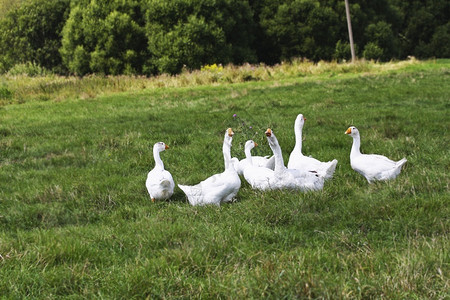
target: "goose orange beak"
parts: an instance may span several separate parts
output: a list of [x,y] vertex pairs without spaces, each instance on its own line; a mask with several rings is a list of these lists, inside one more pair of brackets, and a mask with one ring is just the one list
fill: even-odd
[[228,136],[232,137],[234,134],[234,133],[231,128],[228,128],[227,130],[228,132]]
[[169,149],[170,148],[166,143],[165,148],[165,149]]
[[258,145],[255,141],[254,144],[256,148]]
[[350,134],[351,132],[351,128],[348,128],[345,133],[346,134]]
[[265,133],[266,136],[269,137],[272,135],[272,130],[269,128],[268,128]]

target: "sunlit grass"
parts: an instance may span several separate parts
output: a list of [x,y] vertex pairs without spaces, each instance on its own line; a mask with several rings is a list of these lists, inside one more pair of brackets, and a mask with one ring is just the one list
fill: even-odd
[[[449,60],[422,62],[401,62],[383,65],[373,64],[377,70],[346,71],[329,64],[329,70],[300,75],[303,71],[271,75],[272,79],[250,82],[170,85],[171,76],[167,86],[132,87],[134,81],[150,82],[157,79],[107,78],[93,76],[85,79],[72,78],[74,88],[51,91],[48,101],[33,99],[32,91],[21,104],[14,98],[4,102],[0,109],[0,279],[0,296],[7,298],[265,298],[333,298],[446,299],[449,289],[449,171],[450,161],[448,128]],[[145,187],[146,174],[154,165],[150,149],[156,141],[165,141],[171,148],[160,155],[176,183],[192,184],[223,170],[222,146],[223,131],[230,126],[235,132],[231,154],[242,159],[245,140],[251,137],[261,145],[254,149],[258,155],[271,154],[263,132],[268,126],[275,130],[286,160],[294,145],[293,123],[298,112],[308,118],[304,128],[304,153],[322,160],[339,159],[335,175],[320,192],[304,193],[285,191],[257,192],[243,182],[236,202],[216,207],[191,207],[178,187],[170,201],[151,203]],[[407,157],[408,162],[397,180],[371,184],[349,167],[349,153],[352,140],[343,133],[350,125],[356,125],[361,132],[362,152],[383,154],[393,159]],[[41,78],[21,78],[32,86]],[[102,86],[109,81],[118,83],[107,90]],[[90,91],[93,95],[85,98],[79,96]],[[312,69],[324,66],[310,64]]]
[[144,89],[150,89],[166,87],[189,87],[205,85],[216,85],[254,81],[281,81],[290,78],[302,78],[306,81],[312,75],[332,76],[337,75],[343,76],[353,74],[362,74],[366,73],[377,74],[388,71],[399,70],[412,66],[420,64],[418,60],[412,59],[407,61],[380,63],[362,60],[355,63],[321,62],[317,63],[301,60],[295,60],[272,66],[247,64],[240,66],[229,65],[212,67],[206,66],[199,70],[190,71],[186,70],[177,76],[163,75],[154,77],[136,76],[107,76],[93,75],[82,77],[49,75],[32,77],[15,73],[0,75],[0,104],[15,103],[22,103],[33,100],[42,101],[61,101],[68,98],[90,99],[102,95],[106,95],[124,91],[133,92],[138,92]]

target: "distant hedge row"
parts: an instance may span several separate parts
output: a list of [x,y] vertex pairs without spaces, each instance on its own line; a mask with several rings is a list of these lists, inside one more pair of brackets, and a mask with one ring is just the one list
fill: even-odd
[[[259,63],[272,64],[295,57],[303,57],[314,61],[349,59],[350,54],[344,0],[142,0],[23,0],[20,6],[1,13],[0,24],[0,72],[6,72],[16,65],[30,62],[55,73],[84,75],[89,73],[116,74],[143,74],[178,73],[184,68],[195,69],[207,64],[220,63],[224,64]],[[381,60],[402,59],[410,55],[420,58],[437,57],[450,57],[450,22],[447,14],[450,10],[450,0],[414,0],[410,1],[390,0],[350,0],[353,32],[358,57]]]

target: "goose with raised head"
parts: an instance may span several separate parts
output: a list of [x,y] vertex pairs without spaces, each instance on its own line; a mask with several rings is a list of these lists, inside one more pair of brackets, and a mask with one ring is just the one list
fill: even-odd
[[245,145],[246,162],[243,166],[243,176],[253,189],[264,190],[268,190],[277,188],[275,174],[274,170],[264,167],[260,166],[254,162],[253,158],[251,154],[251,149],[259,145],[252,140],[248,140]]
[[274,156],[268,157],[270,156],[255,156],[251,155],[251,150],[257,145],[256,143],[252,141],[254,143],[248,143],[251,141],[247,141],[245,144],[244,148],[245,158],[239,160],[235,157],[232,158],[233,163],[236,170],[239,175],[243,175],[244,168],[248,165],[249,165],[248,160],[249,162],[248,157],[251,157],[252,161],[252,165],[258,167],[262,167],[274,170],[275,161],[275,157]]
[[288,163],[288,168],[293,169],[297,169],[305,171],[314,171],[318,174],[326,179],[332,178],[334,172],[338,161],[335,158],[331,161],[326,162],[322,162],[312,157],[303,155],[302,150],[302,130],[306,119],[301,113],[296,117],[294,128],[296,144],[290,155]]
[[347,134],[353,138],[353,142],[350,154],[350,162],[352,169],[353,169],[365,177],[369,183],[376,181],[382,181],[396,178],[400,174],[402,166],[408,161],[405,157],[398,161],[394,161],[384,156],[375,154],[362,154],[360,151],[360,135],[359,131],[356,127],[352,126],[346,130],[345,134]]
[[324,178],[320,176],[314,171],[305,171],[294,169],[290,169],[285,167],[282,155],[282,151],[277,139],[275,135],[269,127],[265,132],[269,145],[273,152],[275,157],[275,168],[274,170],[277,183],[277,188],[298,189],[304,191],[314,191],[323,189],[324,183]]
[[231,158],[231,152],[232,138],[234,134],[231,128],[228,128],[225,133],[223,145],[223,154],[225,166],[224,172],[216,174],[193,186],[183,185],[178,185],[180,188],[186,195],[190,204],[194,206],[201,205],[214,204],[218,206],[223,202],[227,202],[232,201],[240,189],[241,183],[239,176],[234,168]]
[[155,165],[153,169],[148,173],[146,181],[146,186],[152,202],[156,200],[164,200],[169,199],[172,195],[174,191],[174,181],[171,173],[164,169],[164,164],[160,157],[160,152],[170,148],[163,142],[159,142],[154,144],[153,149],[153,154]]

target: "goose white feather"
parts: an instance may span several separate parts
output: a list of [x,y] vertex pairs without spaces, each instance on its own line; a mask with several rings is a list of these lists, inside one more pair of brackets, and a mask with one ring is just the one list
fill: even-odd
[[306,171],[314,171],[318,174],[326,179],[332,178],[334,172],[338,161],[335,158],[331,161],[326,162],[322,162],[312,157],[303,155],[302,152],[302,131],[306,118],[301,114],[299,114],[295,121],[294,129],[296,142],[293,150],[290,155],[287,167],[290,169],[296,169]]
[[387,180],[396,178],[400,174],[402,166],[407,162],[406,157],[398,161],[394,161],[384,156],[375,154],[362,154],[360,151],[360,134],[358,129],[352,126],[344,133],[349,135],[353,138],[353,142],[350,154],[350,159],[351,167],[366,178],[368,182]]
[[247,141],[244,147],[245,158],[241,160],[239,160],[235,157],[232,158],[233,163],[236,170],[239,175],[243,175],[244,169],[247,165],[249,165],[248,157],[251,156],[252,160],[252,165],[258,167],[262,167],[274,170],[275,162],[275,158],[274,156],[268,157],[270,156],[252,156],[250,152],[255,146],[251,146]]
[[169,148],[164,142],[159,142],[154,144],[153,149],[153,155],[155,163],[155,167],[148,173],[146,181],[146,186],[149,194],[152,201],[159,200],[164,200],[168,199],[172,196],[174,189],[175,184],[171,173],[164,169],[164,165],[160,157],[160,152],[161,152]]
[[245,147],[246,161],[243,167],[243,175],[247,182],[251,185],[253,189],[264,190],[268,190],[277,188],[277,183],[274,170],[264,167],[260,166],[254,162],[251,153],[251,149],[259,145],[252,140],[246,141]]
[[225,133],[223,145],[223,154],[225,166],[225,169],[223,173],[213,175],[196,185],[191,186],[185,185],[178,185],[180,188],[186,195],[190,204],[194,206],[199,205],[215,204],[219,206],[223,202],[227,202],[232,201],[240,189],[241,183],[240,179],[235,169],[231,160],[231,149],[232,137],[234,133],[231,128],[228,128]]
[[323,189],[324,183],[324,178],[320,176],[315,172],[305,171],[294,169],[290,169],[285,167],[282,155],[282,151],[277,139],[275,135],[272,130],[268,127],[266,134],[269,145],[273,152],[275,157],[275,175],[277,186],[277,188],[281,188],[294,189],[305,191],[314,191]]

